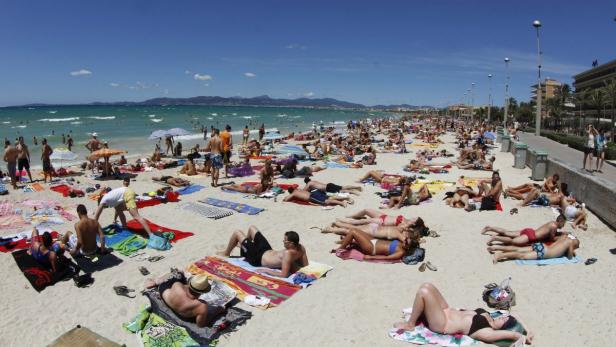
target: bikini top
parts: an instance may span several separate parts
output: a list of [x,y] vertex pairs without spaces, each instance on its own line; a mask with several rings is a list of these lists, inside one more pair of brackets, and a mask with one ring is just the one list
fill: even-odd
[[481,308],[479,308],[473,311],[477,314],[473,316],[471,325],[469,331],[468,335],[470,336],[471,335],[475,332],[481,329],[486,328],[491,328],[491,326],[488,321],[488,320],[485,316],[481,315],[489,312]]
[[36,250],[32,249],[31,255],[36,261],[40,263],[45,264],[49,263],[49,259],[50,251],[45,252],[47,253],[42,253],[40,250],[41,246],[40,244],[39,246]]

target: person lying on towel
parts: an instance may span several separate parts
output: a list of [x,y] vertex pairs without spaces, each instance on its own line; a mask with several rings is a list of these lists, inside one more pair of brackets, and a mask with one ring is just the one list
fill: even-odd
[[362,191],[362,186],[353,186],[349,185],[345,186],[341,186],[333,183],[324,183],[313,180],[312,181],[309,177],[305,177],[304,181],[306,185],[303,190],[310,191],[315,189],[323,192],[330,193],[348,193],[352,194],[357,195]]
[[270,244],[260,231],[254,226],[250,226],[246,235],[240,230],[234,231],[225,250],[217,254],[228,258],[235,247],[239,246],[240,250],[240,254],[247,262],[256,267],[263,267],[256,272],[272,276],[285,278],[296,272],[301,268],[309,264],[306,249],[300,244],[299,235],[293,231],[289,231],[285,232],[283,242],[284,250],[273,250]]
[[190,181],[181,178],[177,178],[170,176],[161,176],[159,177],[152,177],[152,180],[155,181],[162,182],[173,186],[180,187],[184,187],[190,185]]
[[[157,288],[163,301],[170,308],[180,317],[186,319],[195,319],[195,323],[200,327],[206,327],[215,316],[224,310],[224,307],[208,307],[207,303],[199,300],[200,295],[204,294],[210,291],[211,287],[208,276],[204,275],[196,275],[187,280],[181,272],[175,271],[155,279],[147,279],[144,285],[146,289],[153,288]],[[217,312],[210,312],[213,310]]]
[[487,226],[483,228],[481,233],[485,235],[491,232],[496,233],[487,243],[490,246],[496,243],[499,243],[503,245],[524,246],[537,242],[553,241],[559,229],[562,229],[566,223],[566,219],[564,215],[560,214],[555,221],[548,222],[536,229],[529,228],[525,228],[520,231],[510,231],[499,227]]
[[495,264],[503,260],[537,260],[555,258],[565,256],[569,259],[575,256],[575,249],[579,248],[580,241],[574,236],[570,234],[564,234],[558,237],[554,243],[550,244],[539,242],[532,243],[532,245],[523,247],[514,246],[494,245],[490,246],[487,248],[490,253],[494,253],[493,262]]
[[289,195],[284,198],[284,201],[287,202],[294,200],[309,202],[313,203],[313,204],[330,206],[335,205],[346,207],[349,204],[353,204],[355,201],[348,196],[328,196],[327,193],[317,189],[313,189],[310,191],[298,189],[291,187],[288,189]]
[[[518,318],[505,314],[493,319],[486,310],[479,308],[475,310],[468,310],[451,308],[437,288],[432,283],[424,283],[419,288],[414,299],[412,312],[408,320],[394,324],[395,328],[412,331],[419,324],[421,320],[425,321],[427,328],[436,333],[453,335],[458,334],[467,335],[474,339],[489,344],[501,340],[510,340],[517,341],[521,339],[527,344],[531,344],[534,336],[526,325]],[[508,329],[514,327],[519,323],[526,331],[526,335]]]
[[354,247],[365,255],[364,260],[381,260],[394,261],[399,260],[404,256],[410,254],[411,250],[418,246],[419,234],[410,232],[406,233],[407,237],[402,241],[395,239],[390,241],[378,239],[374,236],[359,229],[350,229],[342,239],[338,249],[334,249],[330,252],[335,253],[339,250],[345,250],[350,247]]

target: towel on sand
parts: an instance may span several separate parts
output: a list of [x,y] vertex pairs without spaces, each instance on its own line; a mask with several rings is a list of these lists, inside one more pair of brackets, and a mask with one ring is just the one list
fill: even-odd
[[[295,273],[286,278],[276,277],[265,274],[262,275],[269,277],[279,279],[291,284],[297,284],[295,280],[296,277],[301,275],[314,276],[315,279],[318,279],[324,276],[334,268],[331,266],[313,261],[309,261],[309,265],[306,266],[300,269]],[[255,273],[258,268],[251,265],[241,257],[239,258],[226,258],[225,260],[232,264],[240,267],[244,269]],[[305,283],[299,284],[304,288],[311,284],[312,283]]]
[[240,213],[244,213],[250,215],[255,215],[265,210],[264,209],[256,207],[251,206],[246,204],[237,203],[213,198],[208,198],[205,200],[199,200],[199,202],[210,205],[214,206],[233,210]]
[[212,206],[208,206],[203,204],[197,203],[189,202],[178,206],[180,209],[187,210],[200,215],[203,217],[215,219],[220,219],[228,216],[233,215],[233,212],[229,210],[216,207]]
[[[166,227],[160,226],[146,219],[145,220],[149,227],[151,231],[161,231],[164,233],[168,232],[173,234],[175,236],[171,240],[172,243],[174,243],[181,239],[194,235],[193,233],[172,229]],[[136,220],[132,220],[126,223],[129,230],[143,234],[145,233],[145,231],[140,223]]]
[[[14,235],[6,237],[0,237],[0,252],[11,252],[15,250],[24,249],[30,248],[31,244],[30,236],[32,232],[30,231],[26,231],[21,233]],[[58,239],[58,233],[54,231],[50,232],[52,239]],[[38,230],[41,234],[45,231],[42,230]]]
[[549,265],[564,264],[577,263],[581,260],[576,256],[570,259],[564,257],[535,260],[515,260],[516,265],[535,265],[542,266]]
[[186,195],[194,193],[200,191],[200,190],[205,188],[206,187],[201,185],[195,184],[193,184],[180,189],[176,190],[176,194],[177,193],[181,195]]
[[57,282],[70,279],[76,272],[75,269],[75,265],[71,263],[66,264],[64,271],[60,271],[56,273],[53,273],[48,269],[39,264],[32,256],[28,254],[26,248],[12,253],[14,259],[19,268],[35,290],[39,292],[43,290],[48,286],[54,285]]
[[388,264],[398,263],[402,260],[365,260],[365,255],[357,249],[351,248],[352,249],[340,250],[341,249],[336,250],[336,256],[344,260],[353,259],[353,260],[370,262]]

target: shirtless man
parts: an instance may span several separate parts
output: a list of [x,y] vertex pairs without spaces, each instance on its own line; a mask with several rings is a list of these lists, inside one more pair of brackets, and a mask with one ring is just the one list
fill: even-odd
[[494,155],[488,160],[481,160],[474,162],[476,163],[464,164],[466,165],[459,164],[457,165],[459,169],[465,169],[480,170],[489,171],[493,169],[493,164],[495,160],[495,159]]
[[144,285],[146,289],[157,287],[158,292],[165,303],[170,308],[180,317],[188,319],[194,319],[198,327],[205,327],[210,323],[210,319],[216,318],[216,314],[207,315],[213,310],[220,312],[225,308],[217,307],[213,307],[209,308],[206,302],[199,300],[200,295],[207,293],[211,288],[207,275],[196,275],[192,277],[187,281],[182,273],[176,270],[171,273],[156,279],[147,279]]
[[17,149],[11,144],[10,140],[5,140],[5,144],[4,161],[7,162],[7,170],[8,174],[11,179],[11,183],[14,189],[17,189],[17,178],[16,174],[17,164],[17,160],[19,153]]
[[24,142],[24,138],[20,135],[19,140],[17,147],[16,147],[19,153],[18,156],[18,171],[21,172],[24,168],[28,175],[31,183],[33,182],[32,177],[30,170],[30,155],[28,147]]
[[155,181],[166,183],[173,186],[180,187],[190,186],[190,181],[182,179],[183,178],[177,178],[170,176],[160,176],[158,177],[152,177],[152,180]]
[[530,192],[529,192],[519,206],[526,206],[530,205],[533,201],[537,200],[537,204],[544,206],[559,206],[561,202],[563,196],[561,192],[555,193],[541,193],[539,189],[534,189]]
[[[76,208],[79,220],[74,227],[75,231],[74,235],[70,230],[62,237],[62,243],[69,246],[70,254],[74,257],[79,254],[86,256],[90,256],[97,253],[105,254],[107,251],[105,247],[105,236],[97,220],[88,217],[86,208],[83,204],[79,204]],[[96,237],[98,234],[100,242],[100,250],[98,247]]]
[[42,143],[42,150],[41,159],[43,167],[44,181],[45,182],[47,182],[47,178],[49,175],[49,180],[51,183],[53,176],[53,166],[52,168],[50,157],[53,152],[52,148],[48,145],[46,137],[45,139],[44,137],[41,143]]
[[575,249],[579,248],[580,241],[571,234],[559,236],[556,241],[549,246],[540,242],[533,243],[532,245],[523,247],[498,245],[488,247],[488,251],[492,253],[497,252],[501,252],[495,254],[493,258],[493,263],[495,264],[500,261],[507,259],[537,260],[555,258],[565,256],[570,260],[575,254]]
[[362,191],[362,187],[358,186],[341,186],[331,183],[327,183],[327,184],[320,182],[312,180],[308,177],[303,180],[306,184],[303,190],[310,191],[316,189],[328,193],[348,193],[356,195],[360,195],[358,192]]
[[487,244],[489,246],[494,244],[494,242],[499,242],[505,245],[525,246],[532,243],[537,242],[551,241],[555,238],[557,231],[565,226],[566,220],[565,216],[561,214],[557,217],[556,221],[549,222],[534,230],[531,228],[526,228],[519,231],[510,231],[502,228],[489,226],[484,227],[481,232],[482,234],[486,235],[490,232],[496,233],[496,235],[491,237]]
[[97,138],[97,134],[96,133],[92,133],[92,138],[85,146],[89,151],[91,153],[100,149],[100,145],[101,145]]
[[346,207],[348,203],[349,204],[353,204],[355,202],[351,198],[347,197],[334,196],[330,197],[325,193],[319,190],[305,191],[307,190],[296,189],[292,187],[288,189],[289,195],[285,197],[283,201],[288,202],[295,199],[302,201],[310,202],[315,204],[328,206],[335,205]]
[[246,259],[252,266],[259,267],[265,267],[265,269],[258,269],[258,273],[266,274],[272,276],[285,278],[296,272],[301,268],[309,264],[305,248],[299,242],[299,235],[293,231],[289,231],[285,232],[283,242],[284,250],[273,250],[268,241],[255,226],[250,226],[246,236],[242,231],[238,230],[234,231],[225,250],[217,254],[222,256],[229,257],[233,249],[239,245],[240,249],[240,255]]
[[544,184],[541,186],[535,183],[526,183],[516,187],[510,187],[505,190],[505,192],[507,195],[519,200],[523,200],[526,194],[536,189],[540,188],[542,192],[554,193],[558,192],[558,187],[559,175],[555,173],[554,175],[546,178]]
[[211,185],[214,187],[218,187],[218,182],[220,170],[224,165],[222,158],[222,142],[219,136],[219,130],[214,128],[211,132],[212,136],[205,149],[205,151],[210,151],[211,153],[210,157],[211,161],[211,173],[212,181]]
[[494,171],[492,174],[492,178],[490,184],[487,183],[487,181],[480,181],[478,184],[478,194],[484,197],[492,197],[497,203],[500,199],[500,196],[502,192],[502,182],[498,171]]

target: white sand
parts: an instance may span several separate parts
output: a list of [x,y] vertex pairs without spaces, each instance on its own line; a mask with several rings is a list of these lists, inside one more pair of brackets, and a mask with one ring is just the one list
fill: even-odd
[[[120,326],[135,315],[147,299],[141,296],[131,299],[115,295],[112,286],[123,285],[140,290],[145,279],[137,269],[143,264],[155,275],[163,274],[171,267],[183,268],[206,255],[212,255],[224,247],[231,232],[236,229],[246,230],[250,224],[257,225],[275,248],[282,248],[283,231],[297,230],[310,258],[336,267],[328,275],[309,288],[301,291],[278,307],[264,311],[239,304],[255,314],[247,324],[220,342],[221,346],[399,346],[406,344],[388,338],[387,331],[401,316],[401,309],[412,305],[414,294],[420,284],[429,281],[440,289],[451,306],[467,308],[486,307],[481,299],[482,285],[512,276],[512,286],[517,295],[517,305],[512,309],[534,330],[536,346],[611,346],[616,335],[614,315],[616,303],[613,299],[616,277],[613,270],[616,260],[607,250],[616,246],[615,234],[592,214],[589,219],[589,230],[576,232],[581,241],[580,258],[597,257],[599,262],[589,267],[582,263],[543,267],[519,266],[509,262],[493,265],[485,245],[488,238],[480,234],[481,227],[490,224],[516,229],[538,226],[555,217],[548,208],[521,208],[519,214],[510,217],[508,211],[518,202],[510,199],[503,201],[505,212],[468,212],[447,207],[442,203],[443,191],[434,197],[432,203],[403,208],[400,212],[408,216],[422,216],[428,226],[441,234],[441,238],[426,238],[427,259],[439,268],[437,272],[418,272],[417,267],[402,264],[388,265],[343,261],[329,253],[337,237],[308,229],[313,225],[322,226],[362,208],[376,208],[381,200],[374,193],[381,190],[368,184],[354,206],[326,211],[319,208],[261,199],[251,200],[211,188],[209,178],[197,177],[190,181],[209,186],[200,192],[182,197],[182,201],[194,201],[209,196],[243,202],[268,209],[257,216],[238,214],[216,221],[198,217],[190,212],[178,210],[174,203],[141,209],[140,214],[158,224],[195,233],[193,237],[180,241],[157,263],[144,263],[118,255],[123,261],[121,265],[93,274],[96,282],[88,289],[77,289],[72,281],[62,282],[37,293],[20,272],[10,254],[1,254],[0,271],[4,280],[0,282],[4,312],[0,319],[3,346],[42,346],[79,323],[117,342],[137,347],[138,340]],[[512,155],[496,152],[496,164],[506,185],[517,185],[528,181],[529,170],[512,169]],[[317,173],[314,178],[319,181],[350,185],[372,166],[361,169],[330,169]],[[84,203],[93,214],[96,203],[86,198],[69,199],[49,190],[39,193],[14,192],[3,198],[12,200],[50,198],[73,204]],[[401,173],[401,167],[413,154],[378,154],[378,168]],[[152,173],[142,173],[131,185],[138,194],[159,186],[151,181]],[[489,176],[488,172],[482,173],[453,169],[450,174],[429,175],[430,178],[454,181],[461,173],[470,176]],[[113,211],[105,210],[100,223],[105,226],[112,221]],[[71,223],[57,227],[60,233],[72,229]],[[113,188],[120,185],[121,181],[111,181]],[[302,183],[301,179],[278,181]],[[162,254],[148,249],[148,254]],[[176,170],[166,170],[167,175]]]

